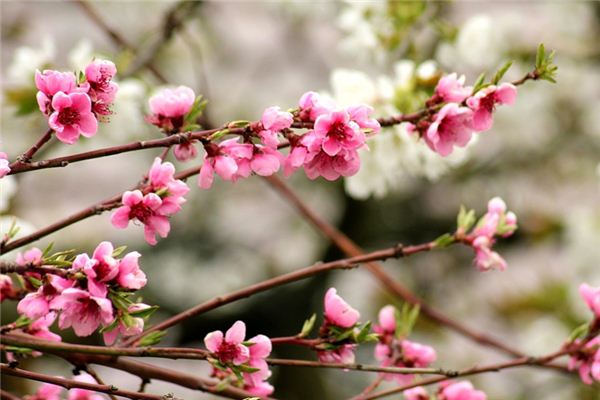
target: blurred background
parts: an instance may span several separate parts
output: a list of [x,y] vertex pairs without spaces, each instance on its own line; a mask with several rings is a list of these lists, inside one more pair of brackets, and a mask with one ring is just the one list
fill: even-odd
[[[144,120],[148,97],[162,85],[157,75],[172,85],[187,85],[209,100],[204,121],[213,125],[239,119],[256,120],[267,106],[295,107],[301,94],[312,89],[329,95],[342,105],[365,103],[375,105],[377,117],[420,109],[441,74],[456,71],[472,83],[482,71],[490,75],[509,59],[515,62],[505,78],[513,81],[531,69],[539,42],[556,51],[559,83],[533,82],[520,87],[516,105],[497,110],[494,127],[467,148],[443,159],[409,136],[403,126],[387,129],[369,142],[371,150],[362,154],[363,167],[358,175],[343,182],[308,181],[300,171],[287,181],[319,215],[334,223],[365,249],[372,250],[400,243],[421,243],[454,229],[456,213],[462,203],[483,213],[490,197],[501,196],[520,219],[517,234],[497,246],[510,265],[506,272],[476,272],[470,249],[456,248],[385,263],[385,269],[433,306],[534,356],[557,349],[573,329],[591,316],[576,291],[580,283],[600,284],[600,2],[431,2],[417,1],[348,3],[291,1],[269,2],[68,2],[1,1],[2,89],[1,147],[14,159],[48,128],[35,103],[35,69],[81,70],[94,56],[111,59],[117,64],[119,91],[110,124],[103,124],[94,139],[83,139],[71,147],[54,141],[38,157],[53,157],[162,135]],[[141,264],[150,281],[142,292],[145,302],[162,306],[150,321],[156,322],[214,296],[321,261],[342,256],[259,177],[232,184],[219,182],[209,191],[200,191],[191,177],[188,203],[172,222],[172,233],[155,247],[147,246],[139,226],[115,231],[107,213],[71,226],[34,244],[41,248],[53,240],[56,248],[91,252],[102,239],[142,252]],[[288,285],[197,317],[169,331],[163,345],[199,346],[207,332],[226,329],[238,318],[248,323],[248,335],[288,336],[298,332],[305,318],[322,309],[322,297],[330,285],[362,314],[362,321],[375,320],[380,306],[401,303],[385,293],[367,271],[336,272]],[[15,217],[23,235],[132,186],[149,167],[158,149],[82,162],[63,169],[43,170],[2,179],[0,194],[1,228],[4,233]],[[519,369],[471,378],[492,399],[598,399],[598,387],[587,387],[576,377],[535,369]],[[339,399],[357,394],[374,379],[373,374],[283,367],[274,369],[275,396],[282,399]],[[435,366],[457,369],[504,359],[503,355],[475,344],[422,318],[411,339],[434,346],[439,356]],[[69,377],[70,365],[58,359],[45,357],[26,361],[24,367]],[[96,368],[105,381],[123,388],[138,389],[139,379],[110,369]],[[212,396],[153,381],[147,388],[150,393],[172,392],[182,399],[206,399]],[[151,360],[156,364],[207,375],[210,368],[200,361]],[[38,384],[3,378],[2,387],[21,394],[32,393]],[[276,347],[273,356],[314,359],[314,355],[298,348]],[[356,356],[359,362],[374,363],[372,346],[363,346]],[[15,320],[15,306],[2,303],[2,324]],[[67,331],[63,337],[69,342],[101,343],[99,336],[80,340]],[[199,158],[177,168],[198,165]]]

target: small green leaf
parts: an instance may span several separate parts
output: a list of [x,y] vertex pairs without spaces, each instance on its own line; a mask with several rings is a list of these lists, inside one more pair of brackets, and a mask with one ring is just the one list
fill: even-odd
[[457,228],[464,230],[464,232],[468,232],[476,221],[475,210],[469,210],[467,211],[465,207],[461,205],[457,218]]
[[147,334],[142,337],[139,342],[139,346],[143,347],[148,346],[152,346],[158,344],[165,335],[166,335],[166,331],[155,331]]
[[313,329],[316,321],[316,317],[317,317],[316,313],[313,313],[311,317],[304,322],[302,329],[299,335],[300,338],[304,338],[308,336],[309,336]]
[[492,84],[495,85],[499,82],[508,70],[512,65],[514,61],[508,61],[496,72],[492,80]]
[[131,316],[144,319],[148,319],[155,311],[159,309],[159,308],[160,307],[155,305],[150,307],[135,311],[129,312]]
[[573,342],[574,340],[578,339],[587,335],[589,328],[589,323],[587,322],[575,328],[571,333],[568,340],[569,342]]
[[355,342],[357,343],[361,343],[365,342],[367,338],[370,333],[371,327],[371,322],[367,321],[361,328],[357,335],[355,337]]
[[485,75],[487,74],[484,72],[482,73],[481,73],[475,82],[473,88],[473,94],[474,94],[484,87]]
[[24,354],[28,354],[32,352],[33,350],[29,348],[20,347],[14,346],[7,346],[3,349],[9,352]]
[[446,233],[434,240],[434,246],[437,248],[444,248],[455,242],[455,240],[454,236],[448,233]]
[[201,95],[195,98],[195,100],[190,110],[186,115],[184,119],[185,123],[195,123],[198,118],[203,112],[208,102],[207,100],[203,100]]
[[127,248],[127,246],[123,245],[124,246],[120,246],[113,250],[112,255],[112,257],[116,258],[120,256]]
[[226,135],[229,134],[230,130],[228,129],[222,129],[212,134],[208,139],[209,141],[213,141],[217,140]]
[[50,242],[46,247],[43,252],[41,258],[43,259],[47,257],[52,249],[54,245],[54,242]]
[[260,368],[251,367],[251,366],[244,364],[235,367],[240,370],[239,371],[243,372],[250,373],[256,372],[260,370]]
[[541,69],[543,66],[545,58],[545,48],[543,43],[540,43],[540,44],[537,49],[535,67],[536,65],[536,69]]
[[117,328],[117,327],[119,323],[119,319],[117,318],[115,318],[110,324],[102,328],[99,332],[102,333],[109,332]]

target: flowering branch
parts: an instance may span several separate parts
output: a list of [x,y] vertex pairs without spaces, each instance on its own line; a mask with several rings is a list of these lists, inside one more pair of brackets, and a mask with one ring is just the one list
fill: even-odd
[[163,400],[167,397],[163,396],[122,390],[112,385],[104,385],[82,382],[75,380],[67,379],[55,376],[38,373],[17,368],[13,368],[6,364],[0,364],[0,371],[4,374],[22,378],[29,379],[61,386],[67,389],[71,389],[78,388],[90,390],[96,392],[111,394],[125,397],[130,399],[143,400]]

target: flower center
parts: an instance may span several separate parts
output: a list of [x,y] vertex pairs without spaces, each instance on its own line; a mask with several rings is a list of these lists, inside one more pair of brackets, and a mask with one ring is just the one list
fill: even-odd
[[223,363],[231,362],[235,358],[238,353],[238,350],[236,345],[223,341],[220,346],[218,352],[218,354],[219,360]]
[[59,123],[66,126],[71,125],[72,125],[79,122],[80,116],[78,112],[74,110],[70,107],[68,107],[60,111],[58,118]]
[[153,215],[154,215],[154,211],[149,208],[141,203],[140,203],[133,206],[130,211],[129,216],[130,219],[138,219],[140,222],[145,223],[148,218]]

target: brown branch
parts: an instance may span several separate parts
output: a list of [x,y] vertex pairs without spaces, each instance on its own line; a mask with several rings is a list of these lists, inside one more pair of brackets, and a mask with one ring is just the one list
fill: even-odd
[[[520,357],[525,354],[482,332],[476,331],[450,318],[428,305],[421,299],[392,278],[379,263],[369,262],[364,265],[386,289],[410,304],[419,305],[422,314],[439,323],[454,330],[480,344],[495,348],[511,356]],[[270,185],[285,198],[310,222],[348,256],[359,256],[365,252],[352,241],[352,240],[336,228],[315,214],[279,177],[274,175],[265,178]]]
[[14,273],[22,275],[26,273],[38,273],[43,275],[48,274],[52,274],[67,278],[72,274],[65,269],[48,266],[39,266],[28,264],[23,266],[19,265],[14,262],[4,260],[0,260],[0,274]]
[[401,245],[389,248],[372,252],[367,254],[363,254],[353,257],[325,263],[317,263],[311,266],[266,280],[249,286],[222,296],[218,296],[214,298],[182,312],[156,325],[139,335],[125,342],[128,346],[140,340],[142,336],[150,332],[166,329],[194,316],[236,301],[281,285],[297,281],[312,276],[319,274],[325,271],[337,269],[349,269],[354,268],[360,263],[365,263],[374,260],[384,260],[390,258],[405,257],[420,252],[430,250],[433,246],[432,242],[419,245],[402,247]]
[[17,158],[17,160],[12,164],[10,166],[11,169],[19,165],[28,163],[37,152],[45,144],[52,138],[53,131],[50,127],[27,151]]
[[150,400],[164,400],[164,396],[121,390],[112,385],[105,385],[88,383],[34,372],[16,368],[12,368],[5,364],[0,364],[0,370],[3,374],[58,385],[68,389],[80,388],[102,393],[112,394],[129,398],[129,399]]
[[0,399],[5,400],[21,400],[21,398],[9,392],[0,389]]

